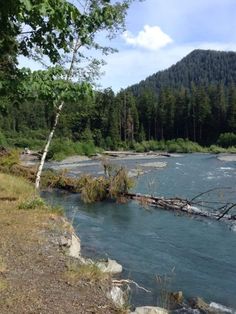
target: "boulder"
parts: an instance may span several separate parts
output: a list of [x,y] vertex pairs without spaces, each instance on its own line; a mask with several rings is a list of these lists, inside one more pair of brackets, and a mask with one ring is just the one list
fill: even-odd
[[130,313],[133,314],[168,314],[168,311],[165,309],[158,307],[148,306],[145,306],[141,307],[137,307],[134,312]]
[[64,247],[68,247],[67,248],[71,246],[72,242],[72,241],[71,239],[64,236],[62,236],[61,235],[60,240],[59,242],[60,246]]
[[213,309],[211,308],[209,304],[207,304],[204,300],[199,297],[193,299],[191,299],[189,303],[190,304],[192,308],[197,309],[198,309],[203,313],[207,314],[212,313],[212,314],[215,313]]
[[80,253],[81,249],[80,240],[77,236],[76,234],[72,233],[71,240],[71,245],[69,246],[69,250],[68,255],[75,258],[80,258]]
[[108,258],[108,260],[103,262],[104,261],[95,263],[99,269],[103,272],[106,273],[117,274],[122,272],[122,265],[121,265],[114,260]]
[[116,306],[121,308],[122,307],[125,305],[125,293],[120,287],[114,286],[113,286],[111,290],[107,295],[107,297],[113,301]]

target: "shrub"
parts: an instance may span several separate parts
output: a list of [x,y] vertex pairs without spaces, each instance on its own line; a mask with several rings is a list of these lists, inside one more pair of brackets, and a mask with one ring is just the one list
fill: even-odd
[[76,155],[82,155],[91,156],[95,154],[97,150],[95,146],[93,141],[83,142],[74,142],[70,140],[66,139],[65,140],[59,139],[55,139],[52,144],[48,153],[47,157],[48,159],[52,159],[60,161],[69,156]]
[[122,167],[120,168],[113,168],[109,167],[110,169],[107,177],[102,177],[94,178],[88,175],[82,176],[78,181],[78,188],[81,192],[81,196],[82,200],[86,203],[91,203],[103,200],[107,198],[114,198],[119,200],[123,195],[129,191],[129,189],[133,187],[134,181],[128,177],[127,170]]
[[209,149],[211,153],[217,154],[221,153],[225,153],[226,151],[226,149],[216,145],[211,145]]
[[7,151],[6,154],[0,157],[0,166],[4,167],[6,170],[11,168],[14,164],[15,165],[19,163],[19,151],[15,150],[9,150],[11,151]]
[[41,198],[37,197],[32,199],[31,199],[21,203],[19,206],[19,209],[26,209],[24,210],[35,209],[44,208],[46,207],[45,203]]
[[89,141],[87,142],[83,142],[82,145],[83,154],[87,156],[91,156],[95,154],[96,152],[96,148],[93,142],[94,141]]
[[120,169],[116,170],[115,174],[109,178],[109,196],[113,198],[118,198],[129,191],[134,185],[134,181],[130,178],[129,179],[127,171],[125,168],[121,167]]
[[7,141],[5,136],[1,131],[0,133],[0,146],[5,146],[3,147],[7,146]]
[[206,150],[197,143],[190,141],[187,139],[177,138],[179,139],[167,141],[166,143],[167,147],[167,151],[171,153],[175,152],[180,153],[184,153],[201,152],[205,152]]
[[143,153],[145,150],[144,146],[140,143],[134,143],[134,150],[139,153]]
[[86,203],[91,203],[105,199],[107,197],[108,181],[105,177],[94,178],[90,176],[85,176],[83,182],[84,180],[84,183],[81,190],[81,196],[82,200]]
[[232,146],[236,146],[236,134],[232,133],[223,133],[222,135],[221,133],[217,141],[217,144],[225,148]]

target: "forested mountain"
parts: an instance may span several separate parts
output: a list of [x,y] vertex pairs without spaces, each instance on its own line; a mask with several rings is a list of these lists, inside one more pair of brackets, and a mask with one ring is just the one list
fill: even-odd
[[166,70],[157,72],[157,73],[150,76],[141,82],[130,87],[131,91],[136,95],[140,95],[143,89],[149,88],[154,93],[158,94],[159,90],[165,87],[174,88],[179,88],[181,87],[190,88],[192,84],[208,86],[210,84],[217,84],[221,83],[225,86],[228,86],[236,82],[236,52],[227,52],[208,50],[194,50],[180,61]]
[[145,80],[128,88],[127,91],[134,95],[140,119],[139,120],[145,131],[146,138],[163,139],[169,139],[181,137],[190,139],[205,144],[209,144],[215,141],[221,132],[236,132],[236,91],[235,87],[236,79],[236,52],[223,52],[207,50],[195,50],[188,55],[175,65],[164,71],[161,71],[149,77]]
[[[178,63],[167,70],[158,73],[137,84],[115,94],[111,89],[82,93],[79,85],[72,82],[65,99],[65,106],[56,133],[57,138],[83,142],[89,142],[104,148],[116,149],[120,147],[134,147],[135,143],[145,140],[166,140],[180,138],[184,138],[208,145],[215,143],[221,133],[232,132],[236,133],[236,53],[211,51],[195,50]],[[55,97],[66,89],[65,83],[60,77],[47,71],[40,71],[32,72],[26,70],[15,84],[15,89],[5,94],[0,94],[0,133],[6,136],[8,142],[25,147],[29,138],[40,141],[44,140],[53,123],[56,112],[55,103]]]

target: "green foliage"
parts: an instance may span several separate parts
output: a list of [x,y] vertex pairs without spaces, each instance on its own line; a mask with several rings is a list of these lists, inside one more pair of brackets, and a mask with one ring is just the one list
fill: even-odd
[[107,172],[105,177],[101,177],[95,178],[91,176],[83,176],[79,179],[79,183],[81,192],[81,196],[82,200],[86,203],[91,203],[103,200],[107,198],[114,198],[118,200],[124,196],[134,185],[134,181],[130,178],[128,176],[127,170],[122,167],[120,168],[116,168],[111,165],[106,165]]
[[216,154],[223,153],[227,152],[227,151],[226,149],[216,145],[212,145],[209,147],[209,151],[212,153]]
[[93,141],[83,142],[74,142],[68,139],[55,139],[52,144],[48,153],[47,158],[49,159],[53,159],[59,161],[64,159],[69,156],[76,155],[82,155],[91,156],[96,154],[97,150],[97,149],[94,144]]
[[142,146],[142,143],[135,143],[133,144],[133,148],[136,152],[140,153],[144,153],[145,152],[145,148],[143,144]]
[[11,150],[2,156],[0,156],[0,166],[6,168],[6,169],[10,169],[13,166],[18,164],[19,162],[19,151],[17,150]]
[[99,267],[94,263],[88,264],[81,264],[78,262],[74,261],[67,263],[67,269],[66,274],[67,278],[71,281],[76,280],[76,281],[81,280],[88,282],[100,282],[107,279],[109,275],[101,271]]
[[10,146],[18,147],[19,148],[23,148],[27,147],[31,149],[38,149],[42,148],[44,141],[28,137],[24,137],[18,136],[20,137],[8,138],[8,142]]
[[[58,105],[62,100],[65,104],[55,135],[56,139],[49,153],[49,158],[60,160],[70,155],[79,154],[91,156],[97,151],[96,146],[106,149],[133,149],[138,152],[156,151],[183,152],[206,151],[192,142],[208,146],[216,142],[218,136],[217,145],[227,148],[235,145],[235,120],[236,88],[234,83],[236,70],[231,71],[231,76],[225,81],[220,81],[222,70],[219,74],[217,69],[210,69],[206,65],[217,57],[222,61],[220,66],[223,70],[223,62],[235,60],[235,53],[221,53],[198,51],[187,57],[177,65],[166,71],[157,74],[160,79],[159,85],[153,84],[156,79],[148,79],[139,86],[134,86],[126,90],[121,90],[116,96],[111,89],[92,93],[89,84],[71,81],[65,82],[66,70],[58,66],[50,68],[46,71],[37,71],[32,73],[25,68],[21,73],[16,93],[10,97],[0,96],[0,144],[13,146],[22,148],[41,149],[53,124]],[[185,74],[194,66],[193,80],[191,84]],[[205,83],[194,80],[198,73]],[[198,61],[202,67],[195,68],[194,60]],[[218,73],[216,79],[212,72],[213,70]],[[182,80],[172,79],[178,75]],[[177,138],[189,138],[183,141]],[[169,77],[168,72],[174,75]],[[227,83],[229,79],[233,84]],[[167,80],[170,84],[167,88]]]
[[236,146],[236,134],[234,133],[222,133],[224,134],[220,134],[219,139],[218,137],[217,144],[218,144],[223,147],[226,148],[232,146]]
[[205,149],[202,147],[197,143],[192,142],[188,140],[180,139],[178,139],[176,140],[167,141],[166,143],[167,147],[167,151],[171,153],[175,152],[180,153],[186,153],[201,152],[205,152]]
[[45,203],[41,198],[37,197],[36,198],[30,199],[26,201],[21,203],[20,205],[19,203],[19,209],[29,210],[33,209],[46,208],[46,204]]
[[0,146],[2,146],[6,147],[7,145],[7,141],[5,136],[0,130]]
[[140,143],[136,143],[134,144],[134,148],[136,152],[140,152],[159,151],[165,151],[171,153],[184,153],[201,152],[205,152],[208,150],[197,143],[190,141],[186,139],[179,138],[175,140],[161,141],[144,141]]

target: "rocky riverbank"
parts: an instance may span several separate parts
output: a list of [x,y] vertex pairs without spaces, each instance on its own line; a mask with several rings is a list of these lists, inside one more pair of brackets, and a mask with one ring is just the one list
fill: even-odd
[[[95,262],[81,256],[80,247],[80,241],[71,224],[64,218],[59,209],[49,207],[39,198],[35,197],[33,187],[23,179],[0,173],[1,188],[0,193],[0,225],[1,229],[0,246],[0,314],[16,314],[21,313],[48,314],[57,313],[61,314],[68,313],[93,313],[97,314],[130,313],[126,301],[125,295],[117,284],[118,280],[113,281],[112,275],[122,272],[122,266],[113,260]],[[135,313],[157,313],[166,314],[165,309],[155,308],[154,312],[144,308],[142,312],[138,309]]]
[[36,314],[65,313],[99,313],[103,314],[118,313],[124,313],[123,309],[118,308],[107,296],[112,287],[111,276],[103,272],[98,267],[82,263],[78,257],[80,253],[80,243],[69,222],[60,214],[58,210],[47,207],[42,200],[34,197],[34,191],[32,186],[22,179],[3,174],[0,174],[1,189],[0,194],[0,226],[1,230],[0,245],[0,314],[32,313]]

